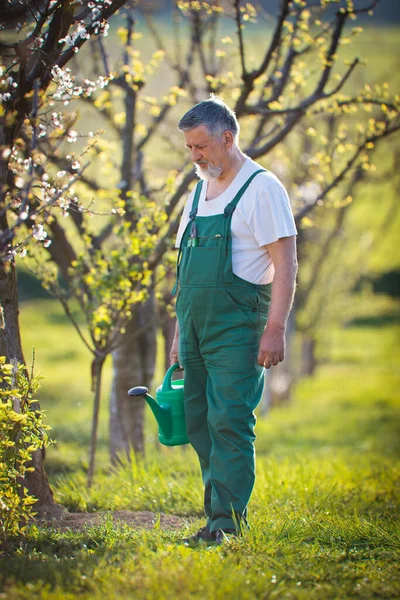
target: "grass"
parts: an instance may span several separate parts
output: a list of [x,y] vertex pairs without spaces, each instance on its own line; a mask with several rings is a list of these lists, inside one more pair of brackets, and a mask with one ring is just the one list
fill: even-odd
[[[394,307],[391,322],[384,318],[380,327],[355,323],[330,333],[330,352],[314,377],[298,381],[291,405],[272,409],[266,416],[259,416],[257,427],[257,480],[251,503],[251,529],[244,537],[222,547],[190,549],[177,543],[181,536],[194,531],[202,524],[202,492],[197,460],[192,450],[160,448],[155,441],[153,420],[147,421],[148,451],[145,461],[135,460],[110,471],[106,456],[105,405],[103,409],[102,447],[96,483],[90,491],[85,486],[85,461],[90,403],[86,358],[52,301],[38,301],[22,307],[23,326],[36,314],[38,366],[49,376],[44,382],[42,403],[47,410],[50,424],[54,424],[58,444],[47,452],[55,498],[72,511],[106,511],[101,524],[76,532],[31,526],[24,545],[15,546],[0,558],[1,597],[55,600],[79,597],[86,600],[110,598],[187,598],[238,599],[269,598],[312,599],[396,598],[400,597],[398,503],[400,491],[399,444],[399,317]],[[143,510],[184,516],[183,531],[161,529],[159,524],[150,532],[114,522],[106,512],[120,509]],[[370,300],[372,314],[383,300]],[[25,331],[27,344],[34,331]],[[74,371],[76,381],[67,387]],[[59,359],[62,345],[65,358]]]

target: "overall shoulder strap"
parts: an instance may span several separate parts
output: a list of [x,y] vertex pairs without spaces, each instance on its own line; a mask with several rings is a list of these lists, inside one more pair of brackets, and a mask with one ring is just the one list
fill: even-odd
[[259,169],[252,174],[247,180],[237,193],[231,202],[225,207],[224,214],[225,217],[232,215],[238,203],[245,192],[255,177],[257,175],[262,172],[266,172],[266,169]]
[[198,209],[198,205],[201,192],[203,184],[203,180],[200,180],[196,185],[194,198],[193,201],[192,208],[189,214],[189,219],[192,220],[196,217]]

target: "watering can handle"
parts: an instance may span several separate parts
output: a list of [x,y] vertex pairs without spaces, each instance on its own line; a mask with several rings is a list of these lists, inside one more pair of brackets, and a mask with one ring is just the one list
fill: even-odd
[[172,374],[174,371],[180,368],[180,366],[179,362],[177,362],[171,366],[166,373],[162,384],[162,388],[161,388],[163,392],[169,391],[173,391],[171,380]]

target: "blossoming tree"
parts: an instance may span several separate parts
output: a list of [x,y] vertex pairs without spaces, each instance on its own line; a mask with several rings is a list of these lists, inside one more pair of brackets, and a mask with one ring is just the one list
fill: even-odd
[[[60,136],[60,115],[51,108],[58,95],[61,101],[67,89],[72,92],[67,65],[90,36],[106,34],[108,26],[108,19],[124,4],[124,0],[94,0],[90,2],[64,0],[26,1],[13,1],[2,4],[0,19],[3,31],[0,46],[2,61],[0,82],[0,295],[3,326],[0,336],[0,354],[24,364],[19,328],[15,262],[15,254],[22,253],[31,239],[48,245],[46,225],[55,209],[67,210],[70,204],[79,206],[79,200],[72,195],[71,186],[82,171],[73,161],[70,168],[76,173],[69,177],[48,174],[46,157],[39,148],[38,141],[49,127],[54,139]],[[32,459],[34,469],[26,478],[25,483],[38,501],[38,506],[49,507],[54,506],[51,490],[44,472],[42,451],[37,450]],[[98,82],[86,81],[71,93],[89,96],[97,86],[104,84],[101,78]],[[56,91],[49,95],[48,88],[55,83]]]

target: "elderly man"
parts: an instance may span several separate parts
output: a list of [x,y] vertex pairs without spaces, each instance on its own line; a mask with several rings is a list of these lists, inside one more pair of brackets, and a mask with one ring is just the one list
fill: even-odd
[[204,504],[207,522],[189,541],[223,542],[228,534],[237,534],[247,526],[247,507],[255,481],[254,411],[260,400],[263,386],[263,369],[276,365],[284,359],[286,322],[293,300],[297,269],[295,237],[297,233],[287,193],[278,179],[244,154],[238,146],[239,125],[234,113],[218,97],[212,97],[191,108],[181,119],[178,126],[183,135],[200,180],[188,198],[177,235],[178,259],[177,271],[176,332],[170,354],[171,364],[179,360],[185,371],[185,414],[189,439],[199,458],[204,486]]

